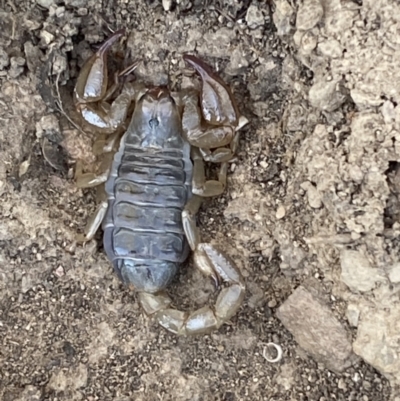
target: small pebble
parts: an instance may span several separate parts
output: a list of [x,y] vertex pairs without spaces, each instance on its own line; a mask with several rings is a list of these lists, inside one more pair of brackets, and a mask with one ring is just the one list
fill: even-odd
[[8,66],[10,62],[9,57],[6,51],[1,47],[0,48],[0,70],[2,70]]
[[65,275],[65,273],[64,269],[60,264],[60,267],[59,265],[55,271],[54,270],[54,275],[58,277],[61,277]]
[[250,5],[250,6],[247,11],[245,19],[247,24],[248,25],[250,29],[255,29],[260,26],[264,25],[265,21],[263,14],[258,8],[256,5]]
[[55,36],[49,32],[45,30],[43,30],[40,32],[40,36],[44,43],[44,44],[48,45],[54,40]]
[[10,78],[14,79],[21,75],[24,71],[25,59],[21,57],[11,57],[10,62],[11,65],[8,73],[10,77]]
[[54,0],[36,0],[37,4],[43,7],[43,8],[47,8],[48,9],[54,4]]
[[65,7],[57,7],[55,11],[56,16],[59,18],[60,18],[64,15],[65,11]]
[[22,177],[28,171],[30,164],[30,156],[29,158],[21,163],[19,169],[19,177]]
[[280,205],[277,210],[276,215],[276,217],[278,220],[283,218],[285,216],[286,212],[285,207],[282,205]]
[[170,11],[172,6],[172,0],[162,0],[162,5],[165,11]]

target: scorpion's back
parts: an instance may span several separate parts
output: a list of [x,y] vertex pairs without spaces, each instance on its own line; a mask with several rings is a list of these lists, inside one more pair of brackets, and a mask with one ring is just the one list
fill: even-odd
[[167,286],[176,273],[180,264],[187,258],[189,249],[183,229],[181,216],[184,206],[191,195],[192,164],[190,158],[190,146],[183,138],[179,111],[166,89],[154,88],[146,93],[137,103],[128,129],[121,141],[120,149],[115,156],[110,175],[106,185],[109,206],[104,224],[104,245],[107,255],[113,262],[115,268],[124,282],[134,285],[136,289],[148,292],[155,292]]

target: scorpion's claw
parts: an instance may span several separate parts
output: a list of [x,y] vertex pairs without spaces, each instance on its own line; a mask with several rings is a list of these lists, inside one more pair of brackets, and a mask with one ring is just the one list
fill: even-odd
[[[201,78],[201,94],[199,103],[198,94],[194,91],[186,92],[183,98],[182,128],[186,139],[195,149],[193,153],[194,166],[193,181],[193,193],[202,197],[217,196],[224,191],[226,184],[227,163],[234,157],[239,141],[239,135],[238,130],[247,124],[248,120],[239,114],[237,106],[229,86],[213,71],[211,67],[198,58],[192,55],[184,55],[184,60],[197,71]],[[203,159],[215,163],[221,163],[218,181],[214,180],[205,181]]]
[[114,75],[114,81],[110,87],[108,83],[107,54],[109,49],[116,41],[124,35],[125,31],[122,29],[115,32],[110,38],[106,40],[98,50],[84,65],[78,77],[74,93],[74,99],[75,105],[82,118],[89,126],[94,127],[100,133],[108,134],[113,133],[122,126],[126,118],[128,110],[135,97],[137,90],[132,84],[128,84],[124,85],[122,91],[110,105],[107,102],[121,86],[121,78],[126,77],[132,73],[138,65],[140,61],[136,61],[128,67]]
[[231,91],[227,84],[211,69],[211,67],[195,56],[186,54],[182,57],[190,66],[194,68],[201,77],[202,81],[201,106],[203,115],[206,121],[212,125],[226,125],[238,126],[239,113]]
[[125,30],[122,29],[117,31],[103,43],[96,53],[85,63],[79,75],[75,89],[75,103],[78,105],[84,103],[91,103],[101,101],[106,95],[108,85],[107,54],[109,48],[125,34]]

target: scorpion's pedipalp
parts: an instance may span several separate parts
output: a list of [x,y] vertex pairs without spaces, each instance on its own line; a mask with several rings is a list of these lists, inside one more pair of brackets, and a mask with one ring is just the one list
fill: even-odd
[[79,109],[84,121],[95,128],[100,133],[110,134],[116,132],[123,124],[126,120],[130,106],[136,98],[137,93],[141,90],[141,86],[130,83],[127,83],[120,94],[112,103],[108,108],[108,111],[106,112],[89,104],[81,105]]
[[192,146],[208,149],[213,149],[228,145],[232,140],[234,136],[234,129],[230,126],[223,126],[225,125],[203,127],[202,122],[202,116],[201,111],[198,105],[198,97],[197,93],[191,91],[184,95],[182,99],[184,106],[184,111],[182,117],[182,124],[185,135]]
[[140,61],[136,61],[131,65],[121,72],[115,73],[113,83],[109,88],[108,81],[107,55],[109,48],[126,32],[123,30],[118,30],[110,38],[106,40],[96,53],[86,61],[79,74],[74,92],[74,102],[77,109],[84,121],[91,126],[96,128],[98,132],[109,134],[115,132],[123,123],[126,119],[128,110],[135,97],[136,92],[131,88],[135,87],[126,83],[121,94],[112,102],[111,107],[107,102],[121,86],[120,78],[130,74],[136,69]]
[[109,38],[105,41],[94,55],[86,61],[79,74],[75,89],[75,101],[77,104],[82,103],[88,103],[100,101],[105,97],[107,90],[108,82],[107,57],[107,53],[109,49],[118,39],[124,35],[125,31],[122,29],[117,31]]
[[[184,110],[182,118],[182,124],[184,132],[191,145],[199,148],[204,160],[215,163],[222,163],[227,162],[232,159],[237,149],[239,141],[239,130],[249,122],[247,118],[239,114],[236,102],[228,85],[213,71],[211,67],[193,55],[184,55],[184,60],[196,70],[201,77],[202,81],[201,100],[201,111],[198,105],[197,96],[192,92],[188,92],[183,98]],[[206,124],[202,124],[202,118],[205,120]],[[229,144],[229,148],[225,147]]]
[[194,68],[201,77],[202,81],[201,102],[203,116],[208,123],[214,125],[237,125],[239,117],[239,112],[231,91],[229,87],[212,69],[212,68],[203,61],[195,56],[185,54],[183,58],[188,64]]
[[[210,66],[193,56],[187,55],[183,58],[195,68],[202,78],[203,85],[200,98],[201,108],[199,106],[198,94],[193,91],[186,92],[181,98],[183,106],[182,121],[183,132],[187,140],[194,148],[192,154],[193,164],[193,186],[192,190],[194,194],[204,197],[218,196],[225,190],[226,182],[227,163],[233,158],[238,146],[239,138],[238,130],[248,122],[245,117],[239,116],[236,105],[229,87],[212,70]],[[204,170],[203,160],[221,164],[218,180],[206,180]]]

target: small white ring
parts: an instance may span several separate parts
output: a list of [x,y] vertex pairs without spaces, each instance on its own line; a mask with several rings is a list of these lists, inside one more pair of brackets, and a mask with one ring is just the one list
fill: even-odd
[[[267,343],[263,350],[262,356],[270,363],[276,363],[280,361],[282,359],[283,355],[283,351],[280,345],[270,342],[271,343]],[[277,356],[276,357],[272,359],[267,356],[267,347],[273,347],[275,350],[277,354]]]

